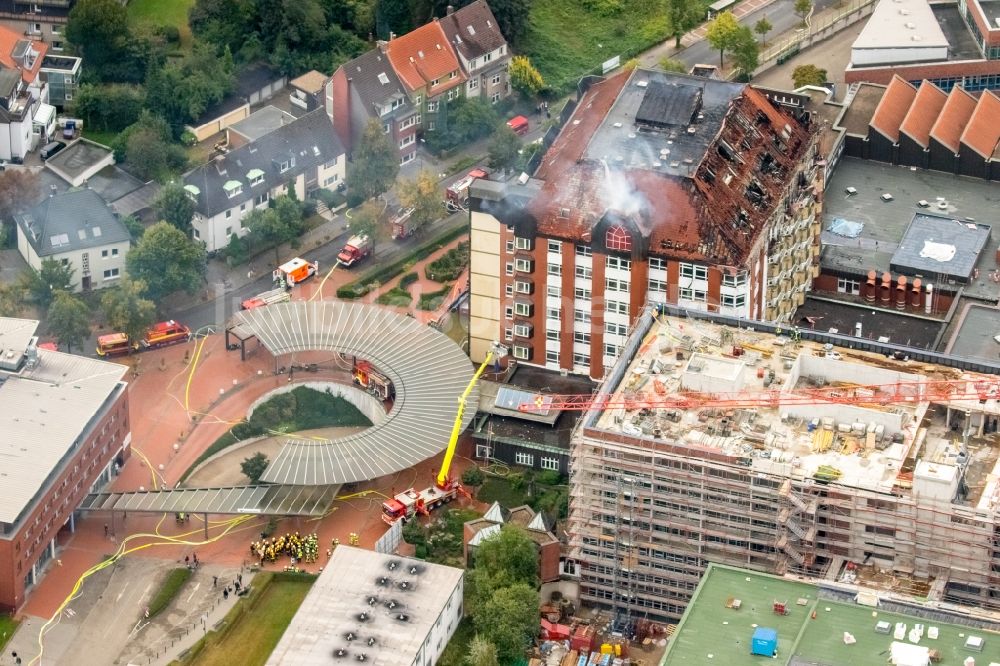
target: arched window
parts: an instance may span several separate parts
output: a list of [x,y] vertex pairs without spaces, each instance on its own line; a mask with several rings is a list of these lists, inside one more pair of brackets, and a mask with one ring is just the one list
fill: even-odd
[[616,225],[609,228],[606,234],[606,238],[605,245],[608,250],[627,252],[631,252],[631,238],[627,230],[621,225]]

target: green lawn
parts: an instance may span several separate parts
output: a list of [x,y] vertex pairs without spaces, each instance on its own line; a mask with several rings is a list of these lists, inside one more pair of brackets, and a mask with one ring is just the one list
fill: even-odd
[[190,8],[194,5],[194,0],[130,0],[127,9],[130,20],[135,24],[144,24],[156,26],[164,26],[171,25],[176,26],[180,34],[181,45],[183,49],[191,49],[192,35],[188,23],[188,15]]
[[230,666],[235,663],[244,666],[262,666],[266,662],[312,585],[312,581],[284,581],[274,580],[265,589],[256,605],[242,616],[222,640],[207,647],[191,662],[193,666]]
[[531,6],[528,34],[521,40],[520,48],[542,74],[546,84],[564,94],[575,86],[578,79],[614,56],[621,55],[623,63],[646,49],[669,38],[669,24],[663,7],[666,3],[661,0],[535,0]]
[[83,137],[90,140],[105,146],[110,147],[119,134],[115,132],[106,132],[89,129],[85,126],[83,133]]
[[12,637],[19,625],[19,622],[18,622],[8,615],[0,615],[0,652],[2,652],[3,648]]

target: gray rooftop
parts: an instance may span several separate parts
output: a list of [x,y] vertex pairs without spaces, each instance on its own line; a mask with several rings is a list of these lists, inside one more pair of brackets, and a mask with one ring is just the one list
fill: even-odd
[[1000,343],[994,337],[1000,334],[1000,309],[976,304],[969,304],[964,313],[960,314],[958,327],[949,342],[946,352],[954,356],[981,360],[994,363],[1000,358]]
[[79,140],[69,144],[60,152],[46,160],[46,166],[52,169],[72,183],[80,176],[96,165],[107,159],[112,154],[111,150],[100,145],[86,140]]
[[869,126],[878,105],[886,91],[886,86],[868,83],[861,83],[850,104],[846,107],[836,123],[836,127],[843,127],[849,134],[861,136],[868,136]]
[[267,134],[294,121],[296,117],[273,106],[268,105],[252,113],[249,117],[230,126],[230,129],[246,137],[251,141],[255,141]]
[[485,0],[476,0],[471,3],[440,19],[440,23],[449,41],[462,55],[467,60],[480,57],[497,49],[507,43],[489,6]]
[[[939,26],[949,43],[948,60],[982,59],[982,53],[967,26],[960,12],[956,3],[939,3],[931,6],[933,12]],[[1000,16],[999,13],[992,16]]]
[[[226,154],[217,160],[199,167],[185,175],[184,182],[198,189],[197,209],[200,214],[211,217],[253,199],[261,193],[291,181],[300,174],[343,156],[345,151],[335,134],[324,109],[319,108],[265,135],[256,141]],[[241,193],[230,198],[223,186],[232,180],[241,184]],[[264,182],[251,187],[248,173],[259,170],[263,173]],[[281,172],[281,165],[292,163],[285,172]]]
[[81,189],[56,194],[47,198],[26,213],[15,215],[14,218],[38,256],[42,257],[129,241],[129,232],[103,199],[91,189]]
[[83,438],[103,406],[126,386],[121,380],[127,370],[125,366],[80,356],[39,349],[39,365],[16,375],[0,375],[6,379],[0,385],[0,455],[4,462],[0,470],[0,523],[15,523],[44,487],[52,473],[58,469],[75,444]]
[[889,49],[911,47],[927,48],[932,47],[947,46],[948,42],[927,0],[881,0],[858,37],[852,45],[852,49]]
[[[929,201],[936,213],[964,221],[968,218],[978,223],[992,225],[1000,209],[1000,189],[993,183],[983,180],[848,158],[843,158],[827,185],[824,199],[822,245],[822,264],[825,269],[852,275],[865,276],[869,270],[890,271],[892,259],[915,213],[922,212],[917,203],[922,200]],[[997,268],[993,252],[982,252],[976,264],[979,276],[964,287],[966,296],[995,301],[999,298],[1000,287],[990,279],[990,273]],[[826,229],[837,218],[865,224],[858,238],[847,238],[833,234]],[[858,193],[851,197],[844,192],[847,187],[855,187]],[[889,202],[882,201],[880,197],[887,192],[895,198]],[[943,197],[946,207],[938,208],[938,197]],[[937,278],[928,280],[933,284]]]
[[86,496],[80,506],[81,511],[112,511],[166,513],[186,512],[222,515],[245,515],[249,514],[320,517],[325,515],[336,496],[340,486],[289,486],[258,485],[208,488],[179,488],[139,492],[117,493],[94,493]]
[[[408,317],[371,305],[341,301],[294,301],[236,313],[231,324],[256,335],[261,344],[274,356],[310,350],[325,350],[369,360],[393,381],[396,396],[391,411],[373,426],[356,434],[331,442],[290,440],[268,467],[262,480],[268,483],[296,485],[327,485],[365,481],[404,470],[441,452],[446,447],[457,412],[457,401],[473,375],[469,359],[449,337]],[[473,390],[464,414],[463,427],[474,417],[478,394]]]
[[948,217],[916,213],[892,256],[891,269],[909,275],[942,275],[961,283],[967,282],[980,255],[990,237],[991,229],[988,225],[962,221]]
[[87,187],[96,192],[108,203],[113,203],[135,191],[144,187],[144,183],[140,180],[116,166],[110,166],[102,169],[87,180]]
[[16,371],[20,368],[29,344],[34,336],[39,323],[37,320],[24,319],[9,317],[0,317],[0,370]]
[[[587,146],[584,157],[596,161],[605,160],[610,166],[637,167],[677,176],[689,176],[704,156],[705,151],[720,129],[731,102],[742,93],[743,84],[649,70],[637,70],[626,85]],[[659,123],[649,123],[649,118],[660,118]],[[649,125],[657,125],[657,131],[648,131]],[[700,95],[700,104],[695,101]]]
[[[363,652],[366,656],[365,662],[380,666],[412,666],[429,634],[449,603],[461,603],[462,569],[340,545],[334,551],[332,556],[304,600],[267,661],[267,666],[318,666],[339,663],[332,654],[340,648],[348,652],[342,662],[358,663],[357,655]],[[355,634],[354,642],[344,638],[349,632]],[[393,611],[386,607],[389,602],[396,602]],[[357,619],[363,612],[368,619],[363,622]],[[395,619],[398,614],[406,615],[406,621]],[[408,582],[408,589],[401,589],[400,583]],[[366,645],[370,638],[375,638],[373,645]]]
[[359,95],[364,111],[370,115],[377,115],[375,107],[384,105],[388,101],[395,98],[404,100],[400,108],[393,112],[393,116],[401,116],[414,110],[407,94],[391,65],[387,56],[383,54],[379,48],[375,48],[345,63],[341,66],[355,94]]

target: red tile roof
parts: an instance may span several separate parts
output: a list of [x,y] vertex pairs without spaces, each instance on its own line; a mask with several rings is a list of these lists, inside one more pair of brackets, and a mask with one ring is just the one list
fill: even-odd
[[[21,71],[23,81],[30,84],[36,79],[43,59],[48,50],[48,44],[43,42],[30,40],[20,33],[15,31],[8,27],[0,25],[0,66],[9,69],[16,69]],[[14,59],[13,54],[17,45],[20,41],[30,41],[32,49],[38,54],[30,69],[24,69],[22,63]]]
[[870,122],[870,126],[894,142],[898,141],[900,128],[916,95],[916,89],[909,83],[896,74],[889,84]]
[[960,139],[960,143],[972,149],[985,158],[990,158],[996,150],[1000,141],[1000,99],[991,91],[987,90],[980,96],[979,101]]
[[917,91],[916,96],[900,127],[900,132],[906,135],[925,148],[929,146],[929,137],[931,129],[938,117],[948,97],[946,93],[929,81],[924,80]]
[[968,121],[976,107],[976,99],[959,86],[954,86],[928,136],[933,138],[956,154],[959,152],[960,139]]
[[[465,81],[465,77],[461,71],[458,59],[437,19],[402,36],[391,40],[385,46],[385,53],[399,78],[411,92],[426,87],[428,98],[437,95]],[[441,81],[435,86],[430,86],[433,80]],[[457,75],[453,78],[449,78],[452,73]]]

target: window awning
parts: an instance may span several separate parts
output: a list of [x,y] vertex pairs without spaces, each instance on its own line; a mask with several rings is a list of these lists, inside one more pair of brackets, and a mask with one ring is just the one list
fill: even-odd
[[265,174],[263,170],[257,169],[256,168],[250,170],[247,174],[247,178],[251,181],[264,176]]
[[242,182],[235,180],[229,180],[223,186],[225,191],[229,192],[242,188]]

